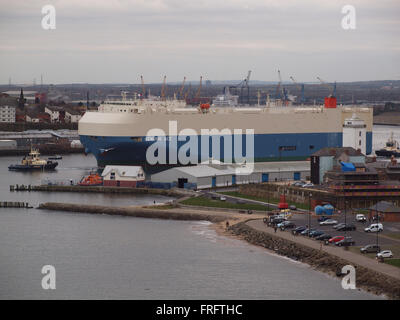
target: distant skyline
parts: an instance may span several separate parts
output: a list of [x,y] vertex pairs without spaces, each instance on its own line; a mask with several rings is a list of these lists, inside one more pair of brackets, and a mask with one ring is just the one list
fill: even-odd
[[[400,80],[400,2],[396,0],[375,0],[335,1],[307,0],[298,1],[284,0],[92,0],[21,1],[0,0],[0,84],[8,84],[10,76],[13,84],[32,84],[35,78],[38,85],[42,74],[45,84],[80,83],[139,83],[142,74],[146,83],[160,83],[165,74],[168,82],[181,82],[184,76],[194,84],[202,74],[204,80],[232,80],[245,78],[248,70],[252,70],[251,79],[262,81],[278,81],[277,69],[281,69],[282,81],[289,81],[291,75],[299,82],[317,82],[317,75],[327,82],[342,82],[380,80]],[[42,6],[52,4],[56,10],[56,30],[44,30],[41,25],[42,17]],[[356,10],[356,30],[344,30],[340,24],[344,15],[341,11],[344,5],[353,5]]]

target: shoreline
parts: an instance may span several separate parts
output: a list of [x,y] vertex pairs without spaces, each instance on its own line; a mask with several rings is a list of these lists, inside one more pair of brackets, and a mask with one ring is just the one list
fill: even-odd
[[[214,229],[217,234],[245,241],[249,243],[266,249],[271,252],[305,264],[316,270],[337,278],[342,277],[337,272],[345,265],[354,265],[357,270],[356,280],[358,289],[381,296],[396,300],[400,300],[400,279],[372,269],[337,256],[324,250],[318,250],[300,242],[301,238],[285,239],[278,234],[270,234],[266,231],[260,231],[247,224],[250,222],[261,219],[266,215],[253,214],[251,217],[244,214],[214,210],[215,211],[181,208],[159,208],[152,206],[113,207],[60,203],[45,203],[39,205],[38,209],[79,213],[102,214],[118,215],[135,217],[195,221],[205,220],[213,223],[209,226]],[[228,221],[229,227],[225,226]]]

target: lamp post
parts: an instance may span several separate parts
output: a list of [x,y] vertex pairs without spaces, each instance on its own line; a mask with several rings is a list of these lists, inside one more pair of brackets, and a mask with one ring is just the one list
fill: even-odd
[[308,227],[308,236],[310,236],[311,226],[311,201],[312,193],[309,193],[309,212]]
[[377,198],[376,207],[376,211],[377,219],[378,227],[376,233],[376,245],[378,248],[378,242],[379,226],[379,220],[378,205],[378,200]]
[[348,202],[349,201],[345,200],[345,211],[344,209],[345,213],[345,238],[347,234],[347,206]]

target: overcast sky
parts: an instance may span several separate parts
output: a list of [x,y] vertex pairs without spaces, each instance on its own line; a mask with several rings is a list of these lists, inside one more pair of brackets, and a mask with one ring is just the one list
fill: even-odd
[[[161,82],[163,76],[167,74],[167,81],[181,81],[185,75],[188,79],[197,81],[202,74],[204,79],[223,80],[244,78],[248,70],[252,70],[252,79],[274,81],[278,80],[277,69],[281,70],[283,81],[289,81],[289,76],[293,76],[299,81],[316,81],[316,75],[327,81],[400,80],[400,0],[358,0],[354,1],[316,0],[79,0],[23,0],[0,0],[0,83],[8,83],[10,76],[13,83],[32,83],[35,77],[38,84],[43,73],[45,83],[64,83],[79,82],[102,83],[138,83],[142,73],[146,82]],[[41,25],[42,16],[41,9],[45,4],[53,4],[56,10],[56,30],[44,30]],[[356,10],[356,30],[344,30],[340,24],[343,18],[342,7],[347,4],[353,5]]]

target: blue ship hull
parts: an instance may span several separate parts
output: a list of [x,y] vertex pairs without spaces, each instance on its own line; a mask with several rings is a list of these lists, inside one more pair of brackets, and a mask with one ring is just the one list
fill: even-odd
[[[329,133],[299,133],[277,134],[256,134],[254,137],[254,162],[279,161],[304,160],[311,156],[310,155],[319,150],[326,147],[342,147],[342,132],[333,132]],[[168,136],[165,142],[166,154],[167,163],[163,164],[150,165],[146,159],[146,154],[147,148],[155,141],[146,141],[146,137],[126,137],[94,136],[80,135],[80,139],[87,153],[91,153],[96,157],[99,167],[112,164],[117,165],[140,165],[148,172],[154,172],[163,170],[169,167],[182,165],[179,163],[170,163],[169,159],[170,147],[174,145],[169,141]],[[367,132],[366,140],[366,146],[367,154],[372,153],[372,132]],[[200,164],[201,138],[198,135],[198,148],[196,156]],[[221,161],[223,161],[224,139],[221,139],[220,147]],[[177,141],[178,150],[187,141]],[[211,138],[209,146],[209,157],[212,156]],[[245,137],[242,137],[243,145],[243,150],[245,150]],[[173,150],[176,155],[177,150]]]

